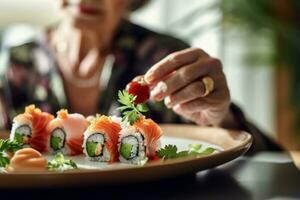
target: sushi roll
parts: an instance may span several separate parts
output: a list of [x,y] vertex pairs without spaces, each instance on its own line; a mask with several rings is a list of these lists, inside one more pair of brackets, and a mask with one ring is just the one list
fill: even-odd
[[63,109],[57,112],[57,118],[53,119],[49,124],[47,128],[49,134],[48,137],[48,150],[50,153],[55,154],[59,152],[65,155],[77,155],[83,152],[82,146],[83,140],[83,134],[85,130],[86,130],[88,126],[88,122],[83,115],[77,113],[69,114],[67,110]]
[[124,126],[121,131],[120,135],[121,134],[119,142],[119,160],[124,163],[134,164],[138,164],[146,160],[151,160],[155,158],[156,152],[159,148],[160,144],[159,140],[162,134],[161,128],[151,119],[146,119],[143,115],[139,120],[134,123],[133,126]]
[[45,152],[47,148],[47,128],[48,123],[55,117],[49,113],[43,112],[34,105],[30,105],[25,108],[25,112],[16,116],[13,120],[13,123],[10,135],[10,141],[17,140],[24,147],[30,147],[35,149],[41,152]]
[[114,121],[112,117],[102,116],[98,116],[91,121],[90,125],[84,134],[84,142],[83,144],[84,152],[87,158],[92,161],[108,162],[111,163],[117,161],[119,156],[118,151],[118,147],[119,133],[121,130],[120,124]]
[[89,126],[93,120],[101,116],[102,115],[97,113],[96,115],[90,115],[86,117],[87,122],[88,120]]

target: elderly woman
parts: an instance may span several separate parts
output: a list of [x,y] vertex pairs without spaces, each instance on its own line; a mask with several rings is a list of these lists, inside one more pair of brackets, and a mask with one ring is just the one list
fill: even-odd
[[239,109],[230,102],[230,95],[221,63],[218,59],[210,57],[204,50],[196,48],[190,48],[186,43],[166,35],[158,34],[131,23],[124,17],[129,8],[143,1],[116,0],[60,0],[63,17],[57,25],[42,33],[38,33],[29,39],[18,42],[12,38],[15,31],[8,31],[5,38],[2,54],[2,63],[0,91],[1,105],[1,128],[9,128],[13,116],[27,105],[33,103],[45,110],[53,113],[62,107],[66,107],[72,112],[77,112],[87,115],[98,113],[107,114],[116,114],[117,100],[117,91],[123,89],[134,77],[142,75],[147,83],[153,88],[152,93],[153,101],[149,102],[150,111],[149,116],[161,123],[186,123],[190,122],[200,125],[213,125],[245,130],[253,133],[255,140],[255,150],[277,148],[248,123],[245,120]]

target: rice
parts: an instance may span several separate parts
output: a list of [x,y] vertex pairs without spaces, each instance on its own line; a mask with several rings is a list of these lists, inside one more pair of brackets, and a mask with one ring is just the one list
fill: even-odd
[[119,153],[120,153],[119,160],[123,163],[134,164],[138,164],[142,161],[146,159],[147,159],[145,149],[146,151],[146,148],[144,138],[142,134],[136,129],[132,127],[128,127],[123,129],[122,130],[120,134],[121,134],[119,141],[119,147],[118,145]]
[[67,147],[66,142],[66,138],[67,136],[65,132],[62,128],[56,128],[51,132],[48,145],[50,153],[54,154],[59,153],[63,153],[61,154],[67,155],[70,153],[70,149]]
[[16,139],[18,142],[23,143],[22,147],[30,147],[28,139],[31,137],[32,133],[32,129],[31,124],[25,124],[27,123],[20,124],[16,122],[14,122],[12,128],[10,136],[10,140],[12,141]]
[[102,133],[96,133],[92,131],[86,131],[84,134],[84,141],[83,143],[84,153],[88,159],[88,160],[95,161],[106,162],[110,161],[111,157],[109,152],[107,148],[105,142],[106,144],[107,139],[106,135]]

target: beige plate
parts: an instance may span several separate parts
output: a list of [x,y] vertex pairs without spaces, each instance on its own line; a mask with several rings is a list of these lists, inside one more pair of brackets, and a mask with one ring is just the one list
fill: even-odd
[[[247,151],[251,145],[252,141],[251,135],[245,132],[232,131],[216,128],[205,128],[189,125],[161,125],[164,132],[162,140],[162,145],[169,144],[174,144],[178,146],[179,150],[186,149],[188,144],[193,143],[200,143],[204,146],[212,146],[221,150],[209,156],[194,158],[183,158],[164,161],[154,161],[142,166],[138,166],[119,164],[108,165],[98,164],[98,165],[93,162],[86,161],[82,156],[78,156],[71,158],[79,164],[80,169],[71,171],[52,173],[54,172],[34,173],[10,174],[0,173],[0,188],[23,188],[27,187],[31,188],[40,187],[60,187],[84,185],[99,184],[125,183],[141,181],[156,180],[164,178],[171,177],[207,169],[217,166],[232,160],[238,157]],[[87,168],[91,165],[90,169]]]

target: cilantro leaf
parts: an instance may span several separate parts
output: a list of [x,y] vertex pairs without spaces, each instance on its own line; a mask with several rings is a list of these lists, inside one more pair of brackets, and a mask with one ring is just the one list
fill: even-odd
[[121,106],[116,109],[120,111],[121,111],[121,112],[131,107],[128,106]]
[[189,144],[188,146],[188,150],[191,151],[199,151],[201,149],[202,145],[200,144]]
[[128,93],[126,90],[124,90],[118,92],[118,102],[123,106],[118,107],[117,110],[119,110],[122,114],[122,121],[125,121],[132,125],[142,116],[142,113],[148,112],[149,108],[145,105],[147,104],[137,104],[136,106],[135,102],[136,96],[133,95]]
[[0,140],[0,152],[13,152],[13,153],[18,150],[22,148],[22,144],[20,143],[16,140],[11,141],[8,139],[5,140],[1,139]]
[[176,145],[167,145],[163,148],[159,149],[157,152],[157,156],[163,159],[171,159],[184,157],[191,156],[206,156],[211,154],[217,150],[215,148],[209,147],[203,150],[201,150],[202,145],[200,144],[191,144],[188,146],[188,150],[184,151],[177,152],[178,150],[178,149]]
[[9,158],[5,156],[4,155],[1,151],[0,156],[0,168],[5,168],[10,162]]
[[63,171],[67,170],[76,169],[78,168],[76,164],[73,160],[67,159],[65,159],[63,154],[61,153],[57,153],[59,154],[56,154],[53,160],[48,162],[48,167],[47,165],[48,170],[53,171]]
[[185,157],[190,155],[190,152],[188,151],[182,151],[178,152],[176,157],[178,158]]
[[1,139],[0,140],[0,168],[5,168],[10,162],[10,161],[6,154],[4,153],[9,152],[13,153],[22,148],[22,144],[21,144],[16,140],[11,141],[8,139],[5,140]]
[[138,104],[137,106],[137,110],[141,112],[148,112],[149,110],[147,106],[145,105],[147,104]]
[[119,102],[124,105],[127,106],[131,107],[132,103],[132,101],[133,103],[136,97],[134,95],[130,94],[125,90],[121,91],[119,91],[118,94],[118,99],[119,97],[118,102]]
[[139,117],[139,113],[133,110],[134,111],[130,111],[127,115],[126,118],[127,120],[130,124],[131,125],[136,121],[138,120],[140,116]]
[[166,145],[165,147],[158,150],[157,152],[157,156],[164,159],[169,159],[176,158],[177,156],[177,146],[175,145]]
[[211,153],[215,152],[216,149],[209,147],[204,150],[205,151],[199,152],[199,155],[203,156],[213,154]]

